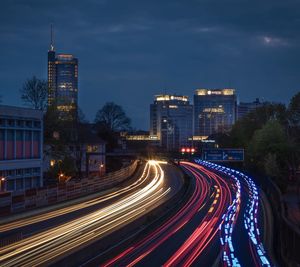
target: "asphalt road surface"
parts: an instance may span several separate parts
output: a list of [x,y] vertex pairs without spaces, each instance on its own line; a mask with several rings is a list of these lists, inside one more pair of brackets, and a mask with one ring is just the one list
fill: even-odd
[[179,190],[183,184],[182,177],[178,176],[172,177],[166,177],[164,169],[170,168],[165,162],[149,161],[145,164],[143,171],[139,177],[135,182],[108,194],[92,200],[87,201],[57,210],[48,212],[5,224],[0,226],[0,232],[17,231],[22,230],[25,234],[25,238],[17,242],[1,248],[0,255],[0,266],[32,266],[53,264],[66,255],[74,252],[110,234],[120,228],[124,227],[131,222],[144,215],[167,200]]
[[101,266],[272,266],[260,238],[264,227],[257,188],[250,177],[224,167],[201,161],[196,163],[181,162],[182,168],[190,175],[193,185],[193,192],[190,197],[178,212],[144,237],[122,251],[109,260],[102,259]]

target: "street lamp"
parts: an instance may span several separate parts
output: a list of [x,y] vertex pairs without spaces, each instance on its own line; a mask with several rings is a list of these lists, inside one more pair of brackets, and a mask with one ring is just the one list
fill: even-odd
[[65,174],[61,173],[59,175],[59,181],[60,183],[62,178],[63,180],[64,175]]
[[0,187],[2,192],[6,191],[5,190],[5,184],[6,178],[5,177],[1,177],[0,182]]
[[100,175],[102,175],[104,171],[103,168],[104,168],[104,164],[102,162],[100,165],[100,168],[99,172],[100,170]]

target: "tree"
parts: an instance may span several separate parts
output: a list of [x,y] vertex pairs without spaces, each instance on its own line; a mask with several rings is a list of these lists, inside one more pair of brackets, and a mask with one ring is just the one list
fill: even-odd
[[76,169],[75,162],[73,158],[69,156],[65,156],[62,160],[57,160],[57,161],[50,169],[50,173],[52,177],[56,178],[61,182],[63,182],[76,175]]
[[119,131],[126,130],[130,129],[130,125],[131,121],[130,120],[127,116],[122,107],[112,102],[108,102],[96,113],[95,122],[95,123],[100,124],[105,124],[108,128],[110,130],[113,132]]
[[47,103],[47,82],[43,80],[36,78],[36,76],[31,77],[33,78],[27,80],[23,85],[24,86],[20,89],[21,97],[21,98],[25,105],[29,106],[35,109],[38,109],[43,111],[46,109]]
[[293,97],[290,102],[288,108],[288,112],[287,110],[288,116],[289,124],[293,126],[300,126],[300,92],[293,96]]
[[285,125],[286,123],[286,107],[282,104],[270,104],[268,103],[264,105],[249,113],[244,117],[236,122],[231,131],[229,135],[230,135],[231,143],[233,147],[238,147],[247,148],[251,139],[255,132],[263,127],[270,119],[277,120],[280,124]]
[[[274,168],[272,176],[277,177],[286,175],[289,169],[291,163],[290,158],[293,153],[293,146],[288,140],[283,126],[276,120],[269,120],[263,127],[255,132],[251,141],[248,148],[247,152],[251,162],[254,167],[262,172],[266,173],[270,175],[271,168]],[[278,174],[280,169],[280,175]]]

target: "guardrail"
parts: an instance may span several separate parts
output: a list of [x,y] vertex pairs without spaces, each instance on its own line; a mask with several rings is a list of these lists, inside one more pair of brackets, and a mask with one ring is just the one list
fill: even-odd
[[3,216],[22,211],[53,204],[83,196],[113,187],[125,180],[133,174],[136,169],[138,162],[136,159],[133,163],[126,167],[114,172],[109,173],[101,177],[85,178],[80,181],[71,181],[65,184],[61,184],[22,191],[14,192],[6,192],[0,193],[0,217]]

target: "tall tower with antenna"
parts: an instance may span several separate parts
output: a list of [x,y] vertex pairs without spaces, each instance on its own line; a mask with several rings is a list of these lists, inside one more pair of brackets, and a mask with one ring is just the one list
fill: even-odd
[[59,114],[59,118],[63,120],[70,120],[74,121],[77,120],[78,108],[78,59],[71,54],[67,54],[63,53],[56,54],[54,43],[54,35],[53,26],[51,23],[50,34],[50,46],[48,52],[48,107],[53,106],[57,110]]
[[51,24],[50,33],[50,47],[48,51],[48,96],[48,106],[49,106],[53,105],[55,100],[56,94],[56,75],[55,56],[56,58],[54,44],[53,28],[53,24]]

